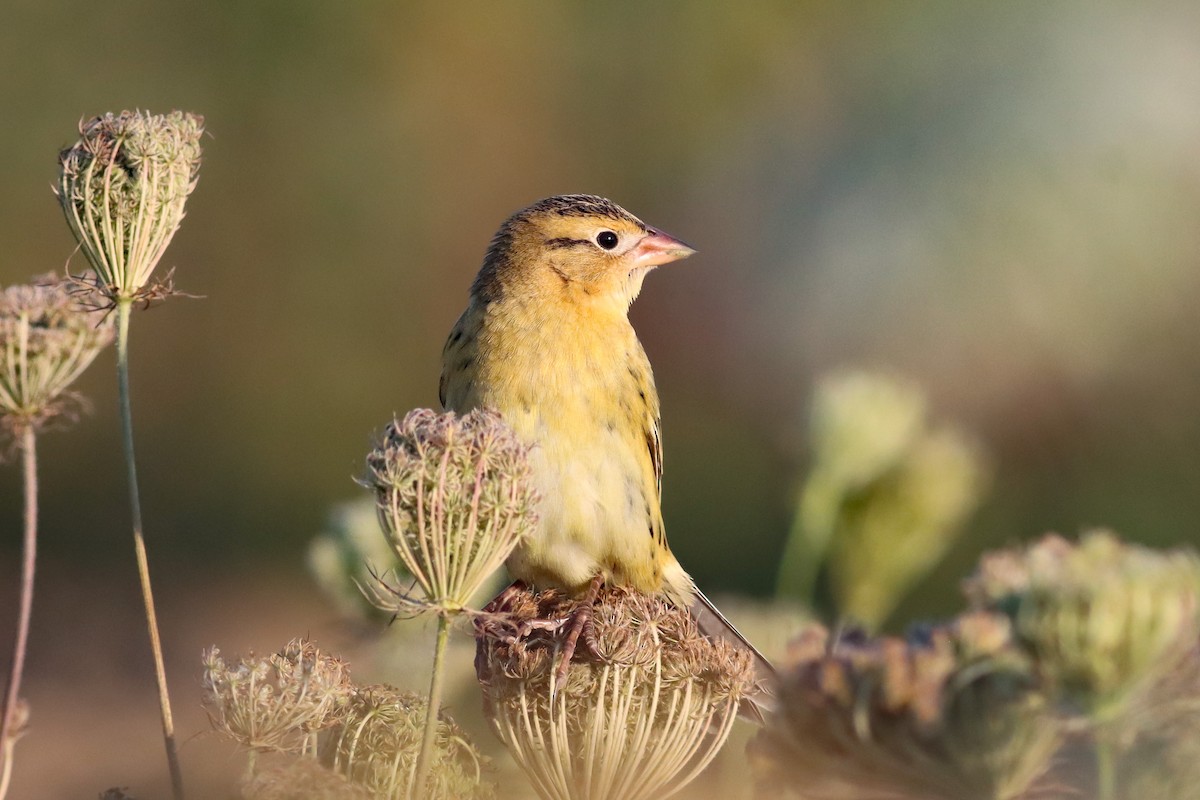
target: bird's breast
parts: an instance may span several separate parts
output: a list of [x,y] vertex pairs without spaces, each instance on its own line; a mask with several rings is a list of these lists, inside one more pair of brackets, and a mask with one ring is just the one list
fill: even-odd
[[461,404],[468,407],[485,406],[497,410],[520,437],[533,445],[531,456],[534,478],[542,499],[538,532],[517,549],[508,566],[515,576],[538,585],[583,586],[599,572],[610,582],[653,592],[661,587],[663,562],[669,555],[653,534],[661,522],[656,484],[645,436],[647,420],[656,415],[653,382],[645,356],[628,321],[575,319],[573,324],[555,324],[544,317],[541,325],[523,325],[503,317],[481,324],[471,359],[470,387]]

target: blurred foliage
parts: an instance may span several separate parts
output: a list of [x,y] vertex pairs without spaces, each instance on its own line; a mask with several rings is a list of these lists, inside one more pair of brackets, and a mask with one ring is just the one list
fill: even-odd
[[[167,569],[216,570],[235,560],[300,572],[305,543],[333,503],[352,495],[370,434],[399,411],[435,404],[439,352],[494,228],[512,209],[561,190],[603,193],[699,247],[699,256],[653,275],[631,314],[654,364],[664,407],[665,513],[673,549],[705,589],[769,594],[790,513],[789,478],[806,458],[801,418],[814,376],[842,362],[883,366],[928,387],[931,405],[978,434],[994,460],[996,486],[976,523],[896,615],[945,610],[955,582],[983,547],[1046,530],[1103,522],[1155,544],[1196,539],[1200,474],[1200,317],[1195,316],[1200,245],[1200,8],[1180,1],[1148,5],[810,2],[612,4],[221,2],[197,5],[118,0],[104,6],[14,0],[0,30],[0,100],[13,123],[1,128],[0,283],[11,284],[64,264],[73,247],[51,192],[57,149],[74,139],[79,118],[122,108],[193,110],[206,116],[205,170],[168,259],[180,288],[207,299],[174,301],[143,316],[133,336],[133,384],[147,528]],[[97,412],[72,435],[45,443],[44,555],[90,567],[126,557],[111,365],[105,359],[81,381]],[[15,531],[19,498],[13,471],[2,472],[0,526]]]
[[977,507],[987,481],[985,460],[977,443],[955,428],[934,426],[927,418],[925,396],[917,386],[898,379],[862,371],[839,371],[819,379],[808,424],[814,460],[801,486],[798,505],[780,569],[777,587],[778,597],[798,600],[811,609],[819,608],[818,579],[826,574],[833,599],[833,617],[848,617],[874,629],[884,622],[915,583],[931,570],[962,533],[969,514]]

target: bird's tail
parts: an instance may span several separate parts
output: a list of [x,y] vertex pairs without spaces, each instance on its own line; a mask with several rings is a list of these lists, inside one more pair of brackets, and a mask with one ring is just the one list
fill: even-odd
[[762,653],[743,636],[700,590],[696,589],[690,611],[702,634],[711,639],[723,639],[742,649],[747,650],[752,656],[759,688],[754,694],[744,699],[739,708],[739,716],[761,725],[765,722],[766,716],[775,710],[775,691],[777,676],[775,669]]

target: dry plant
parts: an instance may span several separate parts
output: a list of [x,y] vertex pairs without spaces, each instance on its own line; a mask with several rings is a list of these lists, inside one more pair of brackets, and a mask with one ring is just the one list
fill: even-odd
[[[427,706],[423,698],[385,686],[359,686],[352,683],[347,663],[304,640],[292,640],[277,654],[225,660],[215,646],[204,653],[203,700],[213,731],[246,749],[249,765],[240,789],[244,798],[326,797],[352,799],[365,797],[399,800],[411,795],[432,800],[492,797],[492,786],[482,778],[486,763],[460,729],[445,714],[439,715],[429,771],[420,791],[411,789],[420,754]],[[280,754],[289,757],[281,764],[260,768],[257,753]]]
[[358,784],[312,758],[297,758],[260,770],[240,786],[240,800],[376,800],[376,795],[363,785]]
[[[1033,655],[1040,674],[1072,712],[1083,715],[1097,746],[1097,787],[1102,800],[1115,797],[1120,779],[1116,769],[1125,747],[1123,729],[1148,707],[1163,710],[1161,687],[1175,680],[1186,680],[1179,688],[1200,689],[1200,682],[1186,683],[1187,661],[1200,635],[1200,561],[1188,551],[1159,552],[1122,542],[1109,531],[1090,531],[1076,544],[1053,534],[1026,548],[986,554],[964,588],[975,607],[999,610],[1011,618],[1017,641]],[[1186,702],[1195,710],[1197,697],[1186,693],[1174,702]],[[1152,703],[1158,686],[1160,700]]]
[[383,685],[361,687],[353,693],[345,715],[331,735],[324,749],[324,758],[337,771],[370,790],[372,797],[393,800],[415,797],[424,800],[489,800],[495,796],[493,784],[483,779],[487,763],[459,727],[444,713],[438,713],[436,732],[429,758],[429,767],[422,782],[413,786],[422,751],[425,722],[429,706],[424,697]]
[[376,605],[397,615],[414,615],[429,611],[437,615],[438,625],[422,746],[411,788],[424,787],[434,747],[444,674],[444,659],[452,618],[466,610],[467,603],[536,524],[537,495],[532,485],[527,448],[495,412],[480,409],[461,416],[418,408],[388,426],[367,460],[368,473],[362,483],[375,492],[380,523],[393,552],[412,579],[412,587],[394,586],[382,578],[366,587]]
[[17,622],[5,693],[0,712],[0,798],[5,797],[12,770],[13,750],[22,725],[20,710],[25,705],[18,699],[27,649],[33,603],[37,545],[37,467],[36,444],[38,433],[55,422],[72,419],[82,400],[68,388],[113,338],[112,323],[102,314],[83,309],[71,295],[68,284],[49,274],[35,279],[30,285],[10,286],[0,294],[0,438],[7,440],[4,445],[21,451],[24,489],[24,526],[22,564]]
[[665,797],[685,786],[711,761],[727,738],[741,700],[755,690],[754,670],[748,652],[701,636],[692,617],[661,599],[621,589],[604,590],[594,612],[594,636],[587,647],[579,647],[560,686],[555,675],[567,630],[560,624],[576,603],[559,591],[509,593],[506,612],[482,617],[477,628],[477,671],[491,725],[545,800],[599,800],[618,797],[626,800]]
[[202,117],[176,111],[166,115],[126,111],[95,117],[80,125],[80,140],[61,152],[57,192],[67,223],[97,276],[75,279],[83,291],[99,293],[102,307],[115,310],[117,333],[117,366],[124,453],[128,479],[135,552],[148,630],[154,659],[162,727],[174,797],[179,800],[184,794],[144,539],[134,453],[128,367],[128,329],[131,306],[171,293],[170,285],[150,285],[149,279],[183,220],[185,201],[196,185],[201,153]]
[[774,796],[793,792],[807,800],[1010,800],[1021,796],[1048,766],[1060,740],[1060,727],[1028,657],[1014,645],[1008,620],[999,615],[972,612],[946,625],[924,629],[905,639],[893,637],[872,638],[853,631],[831,634],[820,624],[809,627],[796,639],[780,672],[781,713],[754,741],[756,768],[765,793]]
[[311,755],[317,751],[316,733],[337,724],[346,711],[353,690],[346,662],[323,653],[310,642],[297,639],[288,643],[282,651],[267,657],[250,656],[228,664],[215,646],[203,653],[204,674],[202,679],[203,701],[213,729],[246,748],[251,757],[250,772],[254,769],[253,759],[255,752],[264,751]]

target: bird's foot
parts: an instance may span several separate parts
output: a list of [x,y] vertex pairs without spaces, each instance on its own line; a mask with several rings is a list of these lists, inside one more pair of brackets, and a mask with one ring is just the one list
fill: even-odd
[[571,662],[581,640],[588,651],[594,654],[596,650],[593,622],[594,609],[603,583],[603,576],[598,574],[592,579],[587,590],[574,609],[565,617],[556,621],[560,626],[570,623],[566,638],[563,643],[552,686],[552,701],[557,687],[561,685],[566,678]]

